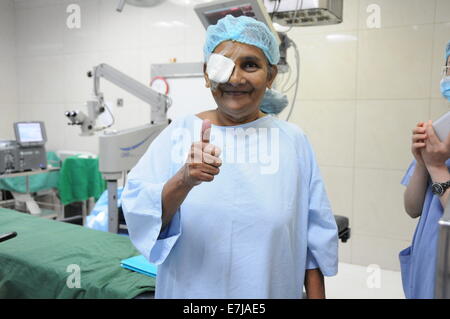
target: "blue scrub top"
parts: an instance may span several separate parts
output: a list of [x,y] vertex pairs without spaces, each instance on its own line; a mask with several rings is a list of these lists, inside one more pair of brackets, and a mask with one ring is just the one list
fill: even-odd
[[[439,227],[438,223],[443,214],[443,208],[440,202],[439,197],[433,194],[431,188],[431,184],[429,181],[427,189],[421,216],[417,225],[411,246],[403,250],[399,254],[403,287],[406,298],[419,299],[430,299],[434,297],[436,266],[437,246],[439,231]],[[408,184],[416,166],[415,160],[409,167],[401,183],[406,186]],[[450,168],[450,158],[445,164]]]

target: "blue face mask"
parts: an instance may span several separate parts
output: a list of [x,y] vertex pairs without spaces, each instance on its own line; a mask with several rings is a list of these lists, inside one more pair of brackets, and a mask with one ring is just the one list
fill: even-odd
[[441,80],[440,85],[441,92],[444,98],[445,98],[450,101],[450,76],[446,76]]

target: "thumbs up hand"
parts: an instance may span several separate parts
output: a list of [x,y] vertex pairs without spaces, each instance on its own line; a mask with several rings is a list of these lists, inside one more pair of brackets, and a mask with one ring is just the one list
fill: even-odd
[[208,120],[203,120],[201,132],[200,141],[192,144],[187,160],[183,168],[184,172],[183,177],[185,183],[190,186],[195,186],[203,182],[209,182],[213,181],[215,175],[219,174],[220,170],[219,168],[222,164],[221,158],[219,158],[221,151],[218,147],[208,143],[210,142],[211,122]]

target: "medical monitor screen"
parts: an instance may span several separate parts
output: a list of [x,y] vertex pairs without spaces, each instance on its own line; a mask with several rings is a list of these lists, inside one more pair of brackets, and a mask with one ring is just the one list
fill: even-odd
[[194,7],[194,10],[205,28],[206,29],[211,25],[216,25],[218,20],[219,20],[227,15],[231,15],[235,17],[244,16],[250,17],[266,24],[273,33],[279,43],[282,43],[276,31],[273,26],[272,21],[262,0],[217,0],[215,1],[199,4]]
[[256,18],[254,11],[251,4],[241,4],[241,5],[225,8],[216,9],[216,10],[207,11],[204,13],[207,20],[210,25],[214,25],[218,22],[217,21],[229,14],[235,17],[238,17],[243,15],[249,17]]
[[15,124],[15,130],[17,142],[23,145],[40,145],[45,143],[46,139],[44,127],[42,122],[20,122]]

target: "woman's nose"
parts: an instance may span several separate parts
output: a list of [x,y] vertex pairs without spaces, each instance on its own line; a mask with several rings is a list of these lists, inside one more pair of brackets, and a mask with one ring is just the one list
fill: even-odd
[[245,84],[246,82],[245,78],[244,78],[242,73],[240,69],[236,66],[235,66],[229,80],[229,83],[235,85]]

